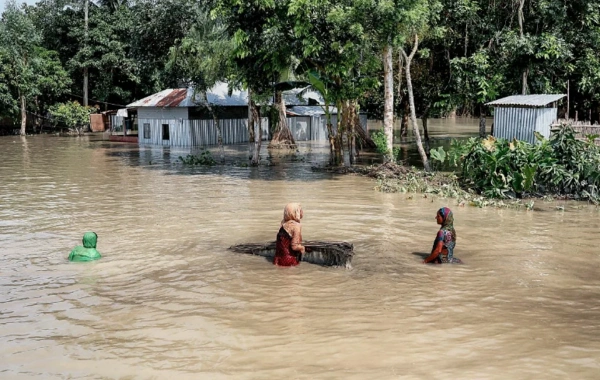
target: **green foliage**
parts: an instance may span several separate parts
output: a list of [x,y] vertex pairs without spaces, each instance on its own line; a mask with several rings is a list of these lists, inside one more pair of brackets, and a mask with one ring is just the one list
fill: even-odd
[[226,26],[218,19],[210,18],[207,11],[202,9],[196,9],[195,23],[181,41],[177,45],[170,48],[170,57],[166,67],[187,79],[188,84],[193,85],[196,91],[205,91],[219,81],[226,80],[232,73],[231,64],[234,45],[226,30]]
[[62,125],[68,127],[69,129],[81,132],[84,126],[89,124],[90,120],[89,115],[98,110],[94,107],[80,105],[76,100],[72,102],[59,103],[50,107],[49,111],[53,118],[55,125],[59,126]]
[[446,158],[446,153],[443,148],[444,147],[437,147],[439,148],[431,149],[430,152],[431,159],[439,162],[443,164],[445,162]]
[[216,165],[216,161],[208,150],[202,150],[199,154],[195,155],[188,154],[186,157],[179,156],[179,160],[185,165],[194,166],[200,165],[201,166],[212,166]]
[[[509,141],[490,137],[486,139],[472,138],[464,142],[453,141],[447,155],[450,163],[458,167],[461,184],[478,192],[489,198],[511,198],[528,196],[556,195],[587,200],[596,203],[600,201],[600,148],[591,142],[578,140],[571,126],[565,125],[548,140],[538,137],[538,144],[531,144],[517,140]],[[442,155],[432,155],[433,160],[441,161]]]
[[[77,96],[81,95],[84,66],[89,69],[90,98],[123,105],[153,93],[185,83],[209,82],[216,77],[225,77],[233,86],[251,88],[253,95],[265,97],[272,94],[272,85],[295,70],[299,80],[309,80],[307,73],[317,73],[318,80],[326,85],[327,96],[334,105],[340,100],[372,100],[372,109],[380,110],[383,102],[381,49],[385,45],[408,48],[417,33],[421,42],[412,64],[412,77],[417,115],[442,116],[454,111],[463,115],[472,115],[484,110],[481,105],[500,97],[522,93],[523,81],[527,93],[566,93],[569,82],[571,117],[578,110],[580,118],[591,110],[595,121],[600,104],[600,0],[559,0],[525,1],[520,24],[518,2],[471,0],[247,0],[211,0],[200,2],[192,0],[105,0],[89,3],[89,29],[86,38],[82,1],[40,0],[34,5],[21,7],[9,1],[0,23],[0,111],[17,118],[19,92],[27,98],[27,110],[43,114],[47,105],[63,100],[64,87]],[[61,86],[48,85],[38,86],[40,73],[34,61],[41,51],[52,52],[52,68],[66,67],[70,80],[54,78]],[[403,87],[397,89],[396,109],[401,110],[406,100],[406,82],[398,75]],[[394,73],[398,74],[399,63],[394,59]]]
[[[10,1],[0,21],[0,110],[4,109],[4,113],[15,118],[19,117],[18,109],[21,104],[21,111],[26,111],[28,108],[40,113],[44,113],[48,103],[52,102],[66,91],[71,82],[59,59],[56,52],[41,47],[42,40],[40,31],[35,26],[31,18],[24,10],[17,7],[15,1]],[[22,134],[24,134],[24,121],[22,120]]]
[[373,133],[372,133],[371,137],[374,142],[376,146],[376,151],[381,154],[384,155],[388,153],[387,144],[387,137],[384,131],[383,130],[379,130]]

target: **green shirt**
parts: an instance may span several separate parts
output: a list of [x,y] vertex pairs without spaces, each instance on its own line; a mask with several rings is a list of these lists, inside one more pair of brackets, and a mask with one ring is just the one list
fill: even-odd
[[101,254],[96,250],[97,234],[93,232],[86,232],[84,235],[82,240],[83,246],[77,246],[70,252],[69,256],[69,260],[72,261],[84,262],[97,260],[101,258]]

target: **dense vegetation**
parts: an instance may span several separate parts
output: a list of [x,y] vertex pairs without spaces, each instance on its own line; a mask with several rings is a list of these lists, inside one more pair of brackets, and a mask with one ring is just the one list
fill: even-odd
[[453,141],[448,153],[441,147],[432,152],[432,158],[442,163],[447,160],[451,166],[457,168],[457,173],[462,186],[475,191],[489,198],[511,198],[536,197],[550,195],[591,201],[598,204],[600,200],[600,148],[592,141],[598,136],[590,136],[587,142],[578,140],[571,126],[564,126],[548,140],[538,135],[538,144],[531,144],[518,140],[509,141],[492,137],[485,139],[472,138],[467,141]]
[[[283,88],[274,83],[308,82],[320,90],[329,104],[337,106],[342,115],[337,130],[330,129],[330,143],[333,160],[339,163],[345,140],[356,138],[356,114],[360,108],[384,120],[387,149],[383,149],[392,161],[392,121],[394,117],[402,118],[405,131],[410,121],[415,134],[420,133],[415,119],[452,114],[486,115],[484,103],[501,96],[523,93],[565,93],[570,90],[570,116],[600,118],[600,0],[236,0],[97,0],[43,0],[32,6],[18,6],[14,1],[8,2],[0,22],[0,116],[17,123],[21,120],[23,135],[27,115],[46,117],[53,104],[74,101],[102,109],[115,108],[163,89],[181,85],[193,85],[201,92],[220,79],[250,90],[254,120],[260,120],[258,105],[276,92],[277,100]],[[283,103],[277,102],[269,114],[279,121],[275,135],[285,140],[285,118],[281,116]],[[429,168],[425,151],[419,141],[419,147],[425,168]],[[251,130],[251,136],[260,136],[257,130]]]

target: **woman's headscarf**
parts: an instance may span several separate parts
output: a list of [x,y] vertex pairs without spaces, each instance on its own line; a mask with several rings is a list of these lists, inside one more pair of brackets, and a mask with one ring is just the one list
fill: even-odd
[[443,207],[438,210],[438,216],[439,214],[442,218],[442,224],[441,229],[444,230],[451,232],[453,240],[454,241],[456,241],[456,232],[453,226],[453,224],[454,220],[452,211],[448,208],[447,207]]
[[283,216],[282,225],[289,221],[295,221],[299,223],[302,217],[302,209],[300,204],[298,203],[289,203],[285,206]]

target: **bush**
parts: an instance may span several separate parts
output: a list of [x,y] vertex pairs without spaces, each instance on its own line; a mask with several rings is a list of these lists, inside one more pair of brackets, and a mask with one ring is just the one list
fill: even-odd
[[71,102],[59,103],[53,105],[48,109],[53,118],[55,126],[61,125],[61,124],[78,133],[78,134],[82,134],[84,126],[90,125],[90,114],[98,110],[94,107],[81,105],[76,101]]
[[197,165],[210,166],[217,165],[209,150],[202,150],[198,155],[194,155],[188,154],[185,158],[179,155],[179,160],[185,165],[190,165],[194,166]]
[[593,138],[583,141],[577,139],[574,131],[569,125],[564,125],[548,140],[537,134],[538,144],[531,144],[517,140],[509,141],[492,137],[485,139],[472,138],[465,141],[452,141],[450,149],[446,153],[439,147],[432,155],[432,159],[442,163],[446,160],[450,166],[458,168],[458,173],[461,184],[491,198],[520,198],[524,196],[541,196],[549,194],[587,200],[597,203],[600,199],[598,192],[600,185],[600,149],[593,142]]
[[[383,155],[387,155],[388,152],[387,147],[387,137],[383,130],[379,130],[373,133],[372,133],[371,137],[376,146],[376,151]],[[396,161],[399,161],[398,158],[400,155],[400,148],[394,146],[392,154]]]

